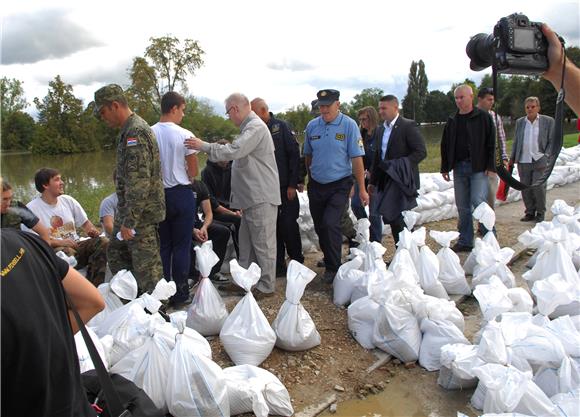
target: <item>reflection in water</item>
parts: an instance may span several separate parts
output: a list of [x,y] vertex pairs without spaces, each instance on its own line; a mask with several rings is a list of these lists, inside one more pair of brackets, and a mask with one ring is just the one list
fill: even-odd
[[92,153],[64,155],[6,154],[2,153],[1,160],[1,173],[12,186],[17,199],[27,202],[37,195],[34,183],[34,174],[39,168],[48,167],[58,169],[62,174],[65,185],[65,193],[75,196],[79,196],[99,190],[104,190],[105,195],[113,191],[114,187],[112,175],[115,164],[115,151],[104,151]]

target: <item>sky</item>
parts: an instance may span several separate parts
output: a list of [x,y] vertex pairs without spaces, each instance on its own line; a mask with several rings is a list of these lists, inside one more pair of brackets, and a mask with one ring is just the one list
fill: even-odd
[[95,90],[108,83],[129,84],[127,73],[134,56],[143,56],[150,38],[169,35],[197,40],[204,51],[204,64],[187,82],[189,93],[209,100],[217,112],[223,113],[223,101],[231,92],[242,92],[251,99],[258,96],[264,98],[273,112],[283,111],[302,103],[310,103],[319,89],[334,88],[341,92],[341,102],[348,102],[364,88],[379,88],[402,99],[406,92],[409,69],[412,61],[424,60],[430,90],[448,91],[452,84],[468,78],[478,82],[490,69],[479,72],[471,71],[464,47],[472,35],[491,32],[498,19],[515,12],[525,13],[532,21],[544,21],[565,38],[568,46],[580,44],[580,2],[555,0],[535,1],[497,0],[462,2],[443,0],[436,2],[405,0],[400,2],[366,1],[260,0],[232,1],[220,0],[200,1],[140,2],[101,0],[97,2],[54,0],[21,0],[3,3],[0,42],[1,76],[22,80],[31,115],[35,113],[33,98],[47,95],[48,84],[58,74],[86,104],[91,101]]

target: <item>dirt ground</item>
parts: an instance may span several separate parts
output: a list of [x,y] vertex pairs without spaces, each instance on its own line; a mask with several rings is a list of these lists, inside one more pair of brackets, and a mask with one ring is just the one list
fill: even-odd
[[[295,411],[299,416],[312,416],[320,412],[314,406],[332,402],[340,403],[357,398],[362,399],[372,394],[379,393],[390,385],[411,385],[417,397],[429,402],[435,410],[438,403],[447,403],[450,414],[445,411],[432,414],[425,410],[416,415],[453,415],[458,410],[470,415],[477,415],[476,411],[467,405],[472,391],[457,392],[442,394],[442,389],[436,384],[437,372],[428,372],[418,366],[406,366],[397,360],[392,360],[369,373],[367,369],[377,361],[377,355],[361,347],[349,333],[347,325],[347,309],[335,306],[332,302],[332,286],[323,284],[319,275],[308,285],[301,302],[313,319],[322,339],[321,345],[304,352],[287,352],[276,348],[260,366],[276,375],[284,384],[289,391]],[[521,215],[521,202],[499,207],[496,225],[500,247],[515,246],[519,235],[534,224],[518,222]],[[465,317],[467,338],[471,340],[479,328],[481,317],[477,301],[471,296],[458,305]],[[274,320],[285,298],[285,279],[279,277],[275,296],[257,301],[270,323]],[[210,340],[214,360],[222,367],[234,366],[217,338]],[[573,184],[566,197],[560,197],[558,192],[549,194],[548,205],[556,198],[564,198],[569,204],[576,205],[578,201],[577,186]],[[428,230],[456,230],[456,219],[424,224]],[[322,258],[320,253],[306,254],[305,265],[321,275],[325,271],[315,265]],[[521,280],[521,275],[525,270],[526,254],[511,267],[521,286],[527,287]],[[383,259],[390,261],[394,253],[392,236],[384,236],[383,245],[388,249]],[[230,312],[241,297],[223,295]],[[439,250],[439,246],[428,237],[428,244],[434,252]],[[463,263],[468,254],[460,254]],[[343,244],[343,252],[346,256],[347,246]],[[546,220],[552,219],[549,213]],[[341,415],[355,415],[349,413]]]

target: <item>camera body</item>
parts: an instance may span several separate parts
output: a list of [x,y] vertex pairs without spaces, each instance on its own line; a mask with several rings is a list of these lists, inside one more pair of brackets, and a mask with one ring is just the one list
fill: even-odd
[[470,68],[477,71],[492,65],[498,73],[530,75],[539,75],[546,71],[549,65],[547,55],[548,43],[541,30],[542,22],[532,22],[523,14],[516,13],[500,19],[494,28],[493,35],[480,34],[473,36],[466,47],[467,54],[471,59]]

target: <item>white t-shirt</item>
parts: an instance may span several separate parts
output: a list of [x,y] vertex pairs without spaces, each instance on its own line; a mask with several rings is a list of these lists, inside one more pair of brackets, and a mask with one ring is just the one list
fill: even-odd
[[198,151],[187,149],[184,144],[184,140],[189,138],[196,137],[193,133],[183,128],[172,122],[159,122],[151,127],[156,136],[160,155],[161,169],[164,188],[170,188],[179,185],[191,185],[187,171],[185,157]]
[[[48,204],[42,200],[40,195],[26,205],[41,221],[45,225],[49,228],[50,236],[55,239],[69,239],[78,240],[79,236],[76,232],[76,228],[82,226],[88,219],[86,213],[77,200],[68,195],[62,195],[57,198],[57,203],[53,205]],[[23,227],[23,230],[30,231],[30,229]]]

